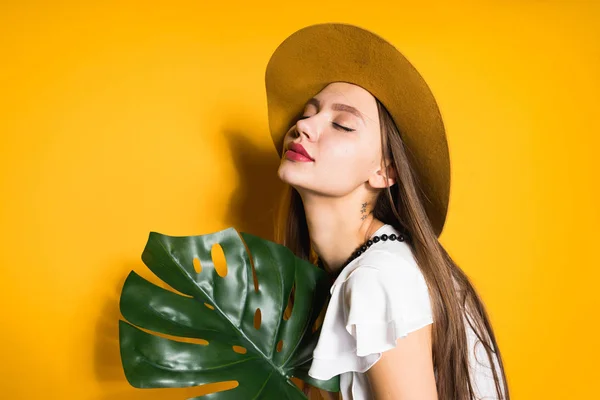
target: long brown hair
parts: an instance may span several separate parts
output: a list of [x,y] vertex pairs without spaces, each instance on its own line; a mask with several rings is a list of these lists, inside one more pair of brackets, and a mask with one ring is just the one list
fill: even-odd
[[[396,173],[396,183],[378,193],[373,210],[374,217],[409,235],[408,243],[428,285],[433,312],[432,348],[438,398],[445,400],[471,400],[476,398],[469,371],[469,351],[465,320],[469,323],[485,350],[492,370],[498,399],[510,400],[502,359],[492,327],[483,303],[469,279],[441,245],[427,217],[419,189],[419,183],[410,163],[398,128],[384,105],[376,98],[381,129],[382,154],[386,155]],[[304,208],[300,195],[294,188],[288,185],[288,190],[284,195],[276,228],[276,240],[290,248],[298,257],[314,262]],[[493,358],[495,353],[500,369],[496,368]]]

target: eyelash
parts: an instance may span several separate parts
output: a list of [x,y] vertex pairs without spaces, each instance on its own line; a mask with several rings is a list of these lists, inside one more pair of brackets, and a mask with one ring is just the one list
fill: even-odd
[[[355,129],[348,128],[344,126],[340,125],[336,123],[332,123],[336,128],[337,129],[341,129],[345,131],[350,132],[355,131]],[[310,117],[308,116],[301,116],[301,117],[297,119],[301,120],[299,119],[305,119]]]

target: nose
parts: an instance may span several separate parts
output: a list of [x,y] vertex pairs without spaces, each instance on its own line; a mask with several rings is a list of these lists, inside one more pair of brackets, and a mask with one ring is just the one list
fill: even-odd
[[303,135],[310,141],[317,141],[319,134],[319,129],[317,120],[316,115],[309,117],[299,118],[296,123],[296,131],[299,136]]

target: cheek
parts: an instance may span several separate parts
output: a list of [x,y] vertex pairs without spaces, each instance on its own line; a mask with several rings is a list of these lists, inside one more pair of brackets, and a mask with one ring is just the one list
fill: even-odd
[[342,143],[338,142],[332,146],[322,146],[322,152],[323,166],[324,174],[332,176],[336,179],[340,179],[344,181],[361,181],[368,175],[368,171],[372,168],[373,163],[370,149],[362,143]]
[[339,161],[352,162],[358,162],[364,165],[369,162],[372,162],[375,158],[376,151],[375,144],[364,138],[346,138],[346,140],[340,140],[324,143],[323,146],[327,148],[327,152],[331,154],[331,158],[334,158]]
[[356,156],[356,151],[352,145],[339,141],[328,140],[330,141],[322,141],[319,145],[319,150],[320,160],[322,165],[326,171],[333,171],[341,169],[347,169],[348,166],[351,165],[352,161]]

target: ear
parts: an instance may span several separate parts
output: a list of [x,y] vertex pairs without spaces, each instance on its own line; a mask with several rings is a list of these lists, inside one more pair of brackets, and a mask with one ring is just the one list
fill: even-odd
[[387,164],[387,179],[386,176],[386,169],[382,163],[381,167],[370,176],[368,181],[370,185],[374,188],[383,188],[394,185],[397,179],[396,172],[390,160],[383,161]]

